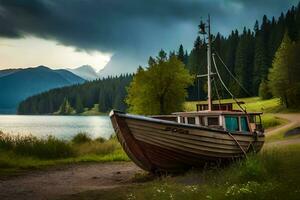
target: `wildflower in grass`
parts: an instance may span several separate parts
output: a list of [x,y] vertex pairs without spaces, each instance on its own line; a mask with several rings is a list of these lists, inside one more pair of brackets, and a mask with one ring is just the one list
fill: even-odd
[[247,183],[241,184],[235,184],[227,188],[225,195],[225,196],[230,197],[239,197],[252,195],[256,195],[262,191],[266,192],[267,191],[271,191],[275,189],[279,186],[273,183],[267,183],[261,184],[257,182],[253,181],[248,181]]
[[196,192],[198,190],[197,186],[193,185],[192,186],[188,186],[184,187],[189,191],[192,192]]
[[213,198],[209,195],[207,195],[206,197],[207,199],[211,199]]
[[135,200],[136,198],[137,197],[133,194],[131,193],[127,195],[127,200]]

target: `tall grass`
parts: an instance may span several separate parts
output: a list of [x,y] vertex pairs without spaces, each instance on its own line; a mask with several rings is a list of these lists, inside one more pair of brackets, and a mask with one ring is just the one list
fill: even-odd
[[63,163],[68,163],[92,161],[122,161],[127,161],[129,160],[115,137],[112,137],[107,140],[103,138],[97,138],[93,140],[87,133],[80,133],[76,135],[69,141],[61,140],[51,136],[44,138],[39,138],[32,136],[11,136],[0,131],[0,172],[5,168],[15,167],[16,168],[28,168]]
[[70,157],[74,156],[74,152],[70,144],[65,141],[56,138],[52,136],[50,136],[45,139],[39,139],[33,136],[10,136],[1,132],[0,133],[0,149],[3,150],[11,151],[19,155],[29,156],[36,157],[42,159],[53,159]]

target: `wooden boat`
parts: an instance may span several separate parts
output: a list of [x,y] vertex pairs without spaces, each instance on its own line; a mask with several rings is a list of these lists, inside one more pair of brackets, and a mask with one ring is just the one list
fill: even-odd
[[[193,112],[175,113],[173,118],[177,118],[179,122],[128,114],[112,110],[110,114],[111,120],[119,141],[127,154],[138,166],[147,171],[153,172],[162,171],[180,171],[192,167],[202,167],[211,163],[221,163],[233,161],[235,159],[244,157],[249,152],[257,152],[262,148],[264,141],[264,136],[260,120],[260,113],[251,113],[245,114],[240,112],[230,111],[201,111]],[[232,124],[236,123],[240,125],[236,127]],[[230,124],[232,130],[229,130],[228,124]],[[172,119],[172,116],[167,117]]]
[[[181,171],[193,167],[203,167],[212,163],[227,163],[237,159],[244,158],[250,152],[259,152],[264,143],[264,131],[261,124],[261,113],[255,112],[250,113],[234,110],[231,103],[223,104],[212,104],[211,99],[210,79],[211,73],[210,65],[211,65],[210,37],[208,37],[208,99],[208,104],[197,104],[197,111],[189,112],[178,112],[171,115],[147,116],[134,115],[112,110],[110,116],[112,123],[118,139],[128,156],[140,167],[145,170],[153,173],[163,171],[170,172]],[[238,101],[238,106],[242,103]]]

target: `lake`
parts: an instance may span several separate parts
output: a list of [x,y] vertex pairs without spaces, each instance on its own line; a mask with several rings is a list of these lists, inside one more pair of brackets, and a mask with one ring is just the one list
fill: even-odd
[[110,120],[108,116],[62,116],[40,115],[0,115],[0,130],[5,133],[16,135],[18,134],[23,135],[28,135],[30,134],[39,137],[45,137],[51,135],[61,139],[69,139],[76,134],[80,132],[85,132],[89,134],[92,138],[101,137],[109,138],[110,135],[114,133]]

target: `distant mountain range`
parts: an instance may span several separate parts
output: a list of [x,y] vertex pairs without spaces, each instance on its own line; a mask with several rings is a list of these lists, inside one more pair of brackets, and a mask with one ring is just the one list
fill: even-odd
[[78,76],[79,76],[86,80],[94,80],[99,78],[100,77],[96,72],[93,67],[92,67],[89,65],[83,65],[83,66],[73,69],[71,69],[67,68],[67,70]]
[[25,99],[30,96],[55,88],[76,84],[84,83],[87,80],[65,69],[53,70],[47,67],[43,66],[39,66],[39,67],[19,69],[12,69],[0,70],[0,113],[15,113],[19,102]]
[[97,72],[95,70],[92,66],[88,65],[84,65],[74,69],[67,68],[54,70],[49,68],[45,66],[41,66],[28,68],[10,69],[0,70],[0,114],[7,113],[15,113],[17,109],[18,104],[23,100],[30,96],[38,94],[54,88],[58,88],[75,84],[79,84],[84,82],[107,77],[113,75],[109,67],[105,67],[105,68]]

